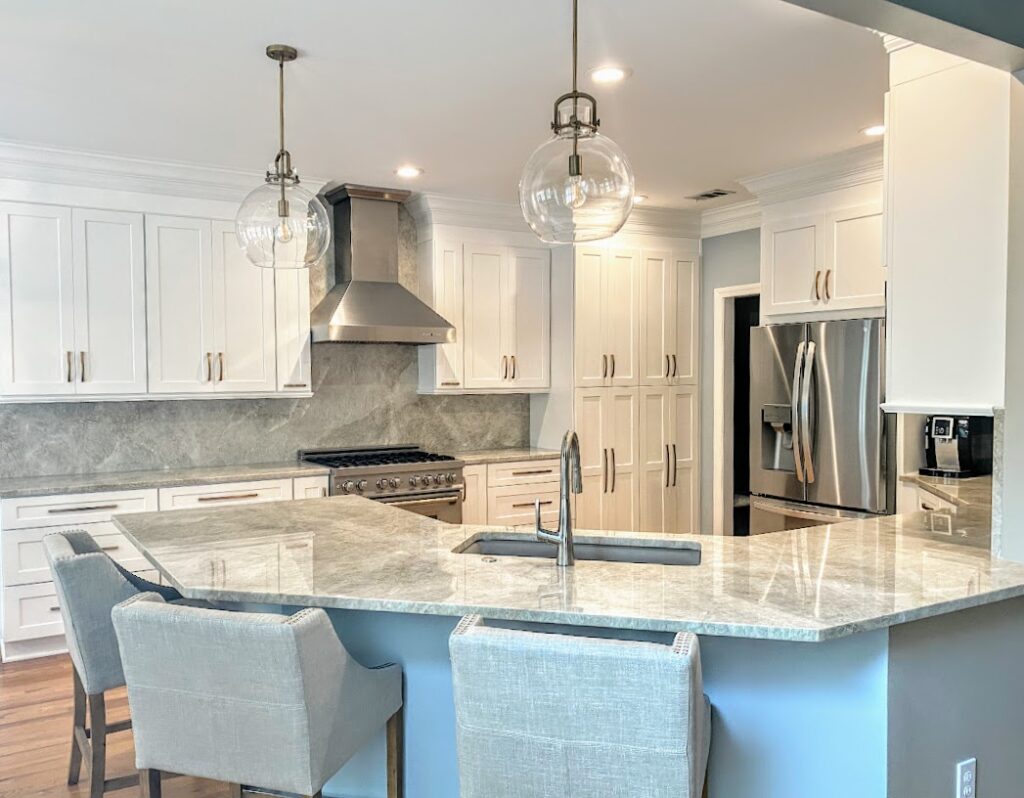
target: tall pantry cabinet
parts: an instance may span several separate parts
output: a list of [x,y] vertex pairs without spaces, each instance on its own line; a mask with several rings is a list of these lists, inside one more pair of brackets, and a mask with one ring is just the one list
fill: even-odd
[[581,528],[638,530],[662,533],[689,533],[698,531],[697,413],[698,403],[699,245],[695,239],[658,240],[627,246],[623,236],[575,249],[574,380],[574,420],[580,442],[584,489],[576,503],[576,524]]

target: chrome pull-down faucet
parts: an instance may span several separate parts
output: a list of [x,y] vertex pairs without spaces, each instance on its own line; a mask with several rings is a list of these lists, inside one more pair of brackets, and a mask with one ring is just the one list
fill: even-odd
[[575,559],[574,555],[570,495],[582,493],[582,479],[578,436],[571,430],[564,435],[561,449],[560,462],[560,496],[558,532],[552,532],[542,528],[540,502],[539,498],[535,504],[536,534],[538,539],[558,546],[556,565],[563,567],[573,566]]

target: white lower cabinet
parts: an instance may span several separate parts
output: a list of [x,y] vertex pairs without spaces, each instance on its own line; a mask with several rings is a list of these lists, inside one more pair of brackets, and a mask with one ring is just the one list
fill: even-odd
[[638,501],[638,388],[599,388],[576,390],[576,430],[579,438],[584,492],[577,498],[577,514],[576,525],[580,528],[611,530],[635,530],[639,522]]
[[463,471],[465,485],[463,524],[490,524],[525,529],[535,529],[535,502],[541,502],[541,523],[549,528],[557,525],[559,512],[559,461],[555,459],[544,459],[466,466]]
[[467,524],[473,524],[478,525],[487,523],[488,501],[487,464],[465,466],[463,470],[464,488],[462,515],[462,523]]
[[[0,658],[7,661],[65,652],[64,630],[56,592],[45,554],[43,537],[56,532],[82,530],[90,534],[105,552],[123,567],[155,583],[160,580],[159,574],[110,519],[116,514],[273,501],[328,495],[328,476],[324,475],[283,479],[243,481],[222,484],[0,499]],[[268,544],[267,568],[230,576],[231,558],[228,553],[210,558],[210,581],[214,586],[232,582],[254,590],[286,584],[299,587],[312,579],[312,552],[310,539],[298,538]]]

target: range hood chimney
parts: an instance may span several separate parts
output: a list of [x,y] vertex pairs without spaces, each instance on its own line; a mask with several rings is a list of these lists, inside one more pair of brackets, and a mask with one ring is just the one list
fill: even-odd
[[408,191],[345,184],[326,193],[325,198],[333,210],[334,251],[336,284],[311,314],[312,341],[317,342],[352,342],[426,344],[455,342],[455,328],[398,282],[398,205],[411,196]]

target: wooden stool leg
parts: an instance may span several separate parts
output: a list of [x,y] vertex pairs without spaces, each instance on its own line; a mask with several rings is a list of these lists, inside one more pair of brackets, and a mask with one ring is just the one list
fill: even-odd
[[161,774],[159,770],[147,769],[141,769],[139,772],[139,780],[140,790],[142,798],[161,798]]
[[387,798],[402,798],[404,792],[403,783],[404,776],[403,747],[404,732],[403,727],[403,709],[401,708],[387,721],[386,732],[387,766]]
[[84,738],[86,715],[86,697],[84,688],[77,670],[72,667],[73,677],[74,701],[73,724],[71,739],[71,748],[68,781],[69,786],[79,783],[82,761],[82,751],[79,740],[79,734]]
[[107,729],[105,711],[105,698],[103,693],[88,696],[90,720],[90,798],[102,798],[104,790],[105,776],[105,754]]

